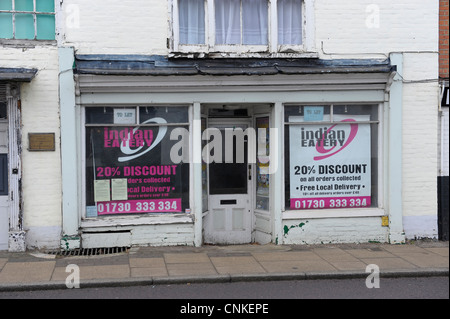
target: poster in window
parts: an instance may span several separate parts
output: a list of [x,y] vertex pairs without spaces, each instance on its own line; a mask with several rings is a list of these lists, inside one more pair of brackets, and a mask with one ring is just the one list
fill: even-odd
[[[269,168],[270,140],[269,117],[261,117],[256,119],[257,133],[257,156],[256,175],[257,179],[256,184],[256,209],[269,210],[269,201],[270,179]],[[265,134],[260,134],[265,132]]]
[[[290,137],[290,209],[299,209],[344,208],[359,207],[371,207],[371,147],[370,124],[352,123],[359,121],[368,121],[370,117],[362,115],[334,115],[334,123],[303,125],[290,125],[289,131]],[[304,122],[303,116],[289,116],[289,122]]]
[[[118,126],[104,125],[86,127],[86,204],[89,217],[99,215],[154,213],[166,213],[183,212],[189,208],[189,163],[173,162],[170,152],[175,143],[180,141],[170,137],[171,132],[178,127],[162,125],[167,122],[164,118],[160,117],[146,123],[157,123],[155,126],[124,125]],[[111,185],[110,189],[101,185]]]

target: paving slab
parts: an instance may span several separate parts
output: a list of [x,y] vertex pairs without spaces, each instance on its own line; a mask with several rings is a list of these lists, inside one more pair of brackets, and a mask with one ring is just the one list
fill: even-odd
[[166,265],[168,272],[169,276],[192,276],[196,275],[199,276],[206,275],[204,276],[213,275],[217,275],[218,273],[210,262],[204,263],[200,263],[196,262],[196,263],[170,263]]
[[383,248],[384,249],[394,254],[401,253],[413,253],[411,252],[421,253],[426,252],[426,248],[424,248],[414,245],[384,245]]
[[164,277],[168,276],[168,272],[166,268],[166,267],[138,267],[134,268],[131,268],[131,277],[135,278],[148,277]]
[[168,276],[168,273],[164,259],[165,258],[151,258],[147,257],[141,258],[134,258],[130,258],[131,277],[155,277]]
[[7,263],[2,269],[0,273],[0,283],[9,283],[18,282],[22,283],[29,282],[42,282],[49,281],[52,275],[54,269],[55,263],[54,261],[43,261],[39,262],[19,262]]
[[435,254],[437,254],[444,257],[449,257],[449,250],[448,248],[440,247],[433,248],[429,247],[431,248],[425,248],[425,250],[429,251]]
[[129,261],[130,267],[143,268],[162,268],[166,266],[164,258],[130,258]]
[[402,258],[411,263],[417,266],[422,268],[433,267],[449,267],[449,258],[441,256],[435,254],[419,252],[420,253],[399,253],[398,255]]
[[329,262],[358,262],[358,259],[356,258],[346,251],[338,248],[331,248],[333,249],[325,248],[316,248],[318,249],[313,249],[313,252],[320,256],[322,258]]
[[363,262],[359,260],[347,261],[343,260],[345,261],[340,261],[330,262],[330,264],[334,267],[339,270],[345,270],[343,271],[352,270],[358,270],[363,271],[365,270],[367,265]]
[[290,261],[264,261],[260,262],[263,267],[270,273],[291,272],[301,272],[316,271],[320,272],[331,271],[336,271],[336,268],[329,263],[323,260],[319,261],[305,261],[294,260]]
[[211,261],[206,253],[165,253],[164,256],[165,262],[168,264],[193,263],[208,263]]
[[357,258],[361,259],[362,258],[391,258],[396,256],[386,250],[382,250],[362,249],[355,249],[353,250],[346,250],[346,252]]
[[377,265],[379,268],[381,273],[384,270],[403,269],[408,270],[417,269],[417,267],[413,264],[401,258],[395,257],[389,258],[383,257],[385,258],[363,258],[362,261],[368,265],[373,264]]
[[287,261],[291,261],[298,260],[296,261],[307,260],[317,260],[322,258],[313,252],[309,251],[294,251],[289,253],[283,252],[260,252],[262,253],[256,252],[252,253],[255,259],[259,261],[281,261],[279,260]]
[[[130,277],[130,269],[128,265],[102,265],[100,266],[79,266],[80,281],[96,279],[111,279],[126,278]],[[71,272],[66,272],[66,267],[56,267],[53,275],[52,280],[56,281],[61,280],[65,280]]]
[[6,258],[0,258],[0,271],[8,261],[8,259]]
[[211,257],[211,261],[215,268],[219,274],[239,274],[260,273],[264,273],[266,272],[262,266],[252,257],[246,256],[234,256],[230,257]]

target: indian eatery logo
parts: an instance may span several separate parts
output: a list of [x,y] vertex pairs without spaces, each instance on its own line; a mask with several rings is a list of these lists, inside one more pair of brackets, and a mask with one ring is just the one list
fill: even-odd
[[[344,150],[353,141],[357,134],[358,130],[358,124],[350,123],[350,133],[343,129],[336,129],[338,123],[330,127],[324,127],[314,130],[308,130],[304,128],[301,128],[301,147],[314,147],[319,155],[314,157],[315,161],[326,159]],[[343,123],[356,121],[352,119],[345,119],[340,122]]]
[[159,144],[167,133],[167,126],[163,125],[168,123],[166,120],[159,117],[155,117],[144,122],[141,124],[147,124],[152,123],[159,124],[157,133],[155,138],[153,129],[140,129],[140,127],[126,127],[119,130],[111,130],[107,127],[104,127],[104,147],[107,148],[119,147],[124,156],[118,156],[118,162],[126,162],[137,158],[147,153]]

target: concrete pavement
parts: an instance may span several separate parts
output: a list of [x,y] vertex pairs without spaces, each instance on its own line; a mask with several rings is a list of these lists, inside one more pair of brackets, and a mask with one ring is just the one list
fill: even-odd
[[134,247],[122,253],[93,256],[62,256],[34,251],[20,253],[0,252],[0,291],[44,289],[66,289],[66,278],[74,279],[79,270],[80,288],[108,286],[172,284],[268,280],[276,280],[336,278],[367,278],[366,266],[373,264],[379,266],[380,278],[398,276],[448,276],[449,266],[449,242],[420,241],[402,245],[374,244],[299,245],[279,246],[270,244],[266,245],[255,245],[184,247]]

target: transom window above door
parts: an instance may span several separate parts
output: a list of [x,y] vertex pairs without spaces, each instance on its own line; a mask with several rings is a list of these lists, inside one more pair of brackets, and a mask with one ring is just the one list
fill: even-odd
[[173,36],[171,49],[175,53],[225,53],[225,56],[235,55],[242,56],[265,53],[280,55],[284,53],[292,54],[313,53],[314,37],[313,29],[314,21],[314,0],[172,0],[172,24]]

